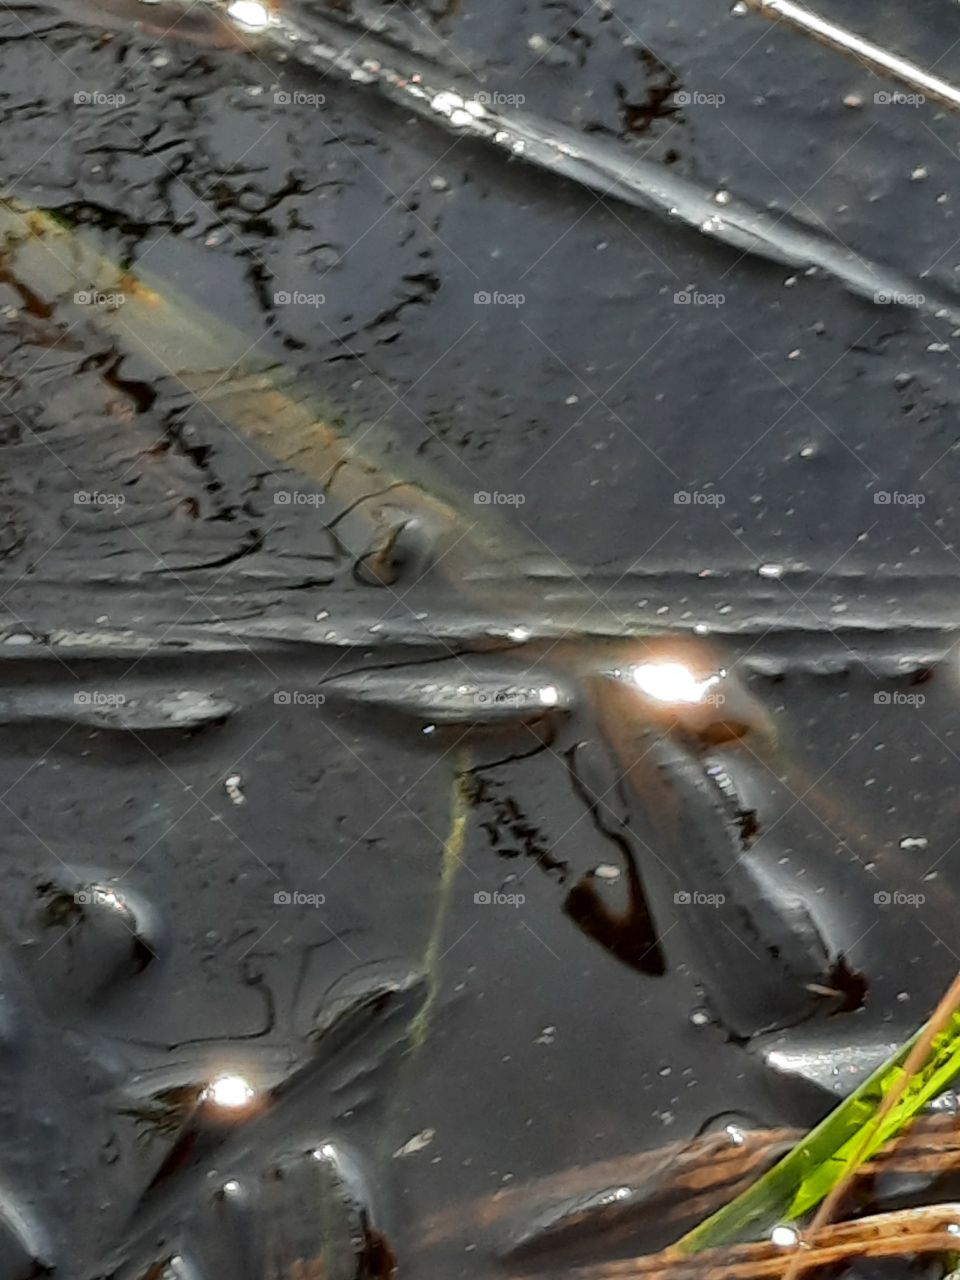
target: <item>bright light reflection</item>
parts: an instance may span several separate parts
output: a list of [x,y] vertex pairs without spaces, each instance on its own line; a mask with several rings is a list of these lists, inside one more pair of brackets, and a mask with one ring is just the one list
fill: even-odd
[[227,11],[229,16],[242,25],[252,29],[257,29],[267,26],[270,20],[269,10],[256,0],[233,0]]
[[731,1123],[725,1126],[725,1131],[732,1144],[739,1146],[744,1144],[745,1138],[743,1131],[739,1126]]
[[775,1227],[771,1233],[771,1242],[778,1247],[791,1247],[796,1245],[799,1240],[799,1235],[797,1231],[791,1227],[783,1225]]
[[239,1109],[249,1104],[255,1095],[255,1091],[244,1078],[236,1075],[223,1075],[213,1080],[203,1091],[203,1099],[225,1109]]
[[696,703],[701,701],[709,689],[719,682],[720,677],[716,675],[700,680],[686,667],[679,663],[641,664],[631,669],[632,678],[642,692],[660,701],[675,703]]
[[92,899],[96,904],[110,907],[118,911],[124,911],[126,907],[122,897],[112,889],[99,885],[92,885],[88,893],[87,900]]

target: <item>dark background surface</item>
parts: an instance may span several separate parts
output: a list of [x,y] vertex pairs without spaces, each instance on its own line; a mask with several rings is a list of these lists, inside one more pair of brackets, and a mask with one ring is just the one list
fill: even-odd
[[[237,1167],[254,1182],[282,1144],[276,1135],[203,1156],[160,1229],[141,1199],[178,1132],[143,1132],[131,1109],[229,1069],[270,1085],[316,1059],[331,1063],[279,1123],[292,1150],[309,1130],[352,1147],[407,1274],[487,1275],[491,1256],[467,1235],[438,1262],[417,1252],[418,1224],[429,1213],[556,1170],[689,1137],[727,1112],[764,1125],[812,1123],[828,1104],[820,1086],[782,1076],[715,1022],[690,1023],[724,973],[698,973],[689,933],[670,919],[670,879],[650,865],[668,973],[644,976],[600,948],[562,910],[566,890],[591,868],[617,860],[569,787],[562,747],[590,731],[580,720],[557,748],[482,770],[488,799],[474,801],[433,956],[439,981],[425,1043],[327,1050],[309,1031],[336,982],[417,970],[430,955],[459,749],[448,736],[437,749],[414,723],[275,701],[274,694],[370,663],[372,651],[238,639],[225,656],[164,648],[167,631],[224,618],[375,619],[316,506],[286,512],[269,495],[299,477],[197,403],[174,367],[153,365],[66,297],[31,295],[8,252],[0,283],[5,720],[0,766],[4,811],[2,1185],[47,1234],[62,1275],[141,1274],[182,1245],[204,1280],[258,1274],[255,1254],[208,1220],[211,1187]],[[817,1032],[839,1047],[902,1039],[929,1011],[956,964],[956,362],[949,323],[926,310],[873,305],[832,280],[747,256],[419,122],[369,92],[266,55],[142,33],[79,7],[69,14],[22,6],[0,17],[0,108],[6,193],[49,213],[109,259],[196,306],[335,412],[342,432],[404,479],[432,474],[472,519],[478,489],[523,495],[502,517],[528,553],[550,552],[596,592],[614,583],[651,622],[741,632],[721,649],[775,725],[775,754],[741,764],[771,835],[753,848],[810,896],[850,965],[869,981],[864,1005]],[[873,95],[897,88],[797,33],[712,4],[463,4],[388,6],[388,32],[532,110],[611,137],[699,183],[822,228],[860,255],[950,296],[958,270],[957,117],[934,106],[881,105]],[[230,699],[232,715],[197,732],[108,729],[63,713],[77,689],[192,690]],[[957,75],[951,5],[823,7],[880,43]],[[271,1210],[261,1190],[261,1225],[290,1275],[317,1225],[292,1197]],[[140,661],[47,643],[52,627],[89,632],[137,626],[159,643]],[[78,912],[62,896],[119,877],[151,955],[138,957],[106,906]],[[77,508],[77,488],[124,493],[123,512]],[[324,893],[324,907],[274,906],[275,892]],[[665,91],[725,95],[722,105],[676,107]],[[520,908],[477,906],[475,892],[523,892]],[[766,561],[796,568],[796,587],[756,578]],[[688,288],[724,297],[718,306],[678,306],[673,295]],[[324,294],[321,307],[274,305],[281,290]],[[877,892],[925,895],[920,908],[878,907]],[[475,305],[478,290],[523,294],[519,307]],[[325,94],[322,108],[277,104],[277,91]],[[121,106],[76,105],[79,91],[126,95]],[[677,490],[723,495],[723,505],[676,505]],[[819,636],[831,653],[793,643],[792,623]],[[922,505],[876,504],[880,490],[923,496]],[[430,1144],[395,1159],[392,1153],[429,1128]],[[245,804],[233,804],[223,783],[239,773]],[[691,850],[661,849],[687,875]],[[926,701],[878,704],[884,690]],[[768,624],[753,624],[760,587]],[[704,570],[722,579],[705,597]]]

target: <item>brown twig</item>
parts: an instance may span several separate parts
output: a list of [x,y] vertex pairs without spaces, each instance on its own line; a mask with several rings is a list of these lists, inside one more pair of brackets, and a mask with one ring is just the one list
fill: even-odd
[[[423,1223],[420,1246],[429,1249],[466,1235],[485,1238],[502,1257],[553,1239],[559,1246],[561,1232],[569,1225],[571,1235],[582,1237],[590,1225],[590,1198],[612,1187],[629,1189],[630,1198],[597,1214],[597,1231],[607,1241],[609,1228],[598,1221],[615,1222],[634,1233],[649,1223],[663,1226],[692,1224],[708,1216],[742,1190],[801,1137],[803,1131],[784,1128],[745,1131],[737,1142],[721,1132],[637,1154],[575,1167],[434,1213]],[[960,1170],[960,1125],[955,1115],[923,1113],[911,1126],[855,1171],[857,1184],[882,1174],[941,1175]]]
[[[854,1258],[887,1258],[939,1253],[956,1250],[960,1241],[960,1204],[950,1203],[871,1216],[854,1222],[830,1225],[808,1235],[807,1247],[802,1255],[795,1255],[804,1271],[838,1264]],[[566,1280],[776,1280],[782,1273],[785,1251],[768,1240],[757,1243],[729,1246],[679,1258],[666,1252],[565,1272]]]
[[[845,1171],[821,1203],[809,1226],[808,1233],[814,1238],[830,1220],[861,1165],[883,1121],[900,1100],[911,1080],[921,1068],[928,1057],[934,1041],[953,1017],[960,1002],[960,973],[958,973],[937,1006],[908,1056],[895,1084],[884,1097],[873,1118],[866,1127]],[[784,1274],[784,1280],[794,1280],[805,1267],[802,1261],[806,1243],[801,1241]]]

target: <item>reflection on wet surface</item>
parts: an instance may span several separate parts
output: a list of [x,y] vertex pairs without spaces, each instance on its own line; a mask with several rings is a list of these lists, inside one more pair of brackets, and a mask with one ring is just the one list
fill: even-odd
[[[956,635],[953,155],[944,114],[874,101],[835,51],[725,6],[432,5],[186,6],[107,0],[0,14],[8,166],[1,209],[0,713],[6,838],[0,936],[0,1070],[7,1099],[0,1173],[0,1276],[75,1275],[82,1280],[332,1280],[353,1277],[555,1274],[657,1251],[739,1191],[917,1027],[954,969]],[[861,1179],[862,1204],[879,1212],[955,1195],[952,1117],[941,1107]],[[889,43],[888,15],[856,30]]]

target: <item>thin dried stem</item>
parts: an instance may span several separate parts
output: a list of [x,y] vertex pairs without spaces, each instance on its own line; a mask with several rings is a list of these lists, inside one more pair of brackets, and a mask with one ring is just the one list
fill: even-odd
[[[960,1204],[952,1203],[871,1216],[854,1222],[829,1225],[809,1235],[804,1254],[796,1256],[803,1271],[844,1263],[855,1258],[879,1259],[944,1253],[956,1250],[960,1241]],[[783,1274],[784,1250],[768,1241],[751,1244],[729,1246],[684,1257],[662,1253],[565,1272],[565,1280],[777,1280]]]
[[[882,1123],[903,1096],[914,1076],[918,1073],[929,1056],[934,1042],[954,1016],[960,1001],[960,973],[958,973],[919,1036],[906,1060],[896,1083],[886,1094],[869,1124],[865,1126],[860,1141],[851,1156],[847,1168],[821,1203],[810,1224],[809,1235],[814,1238],[830,1220],[863,1162]],[[784,1273],[784,1280],[795,1280],[804,1268],[803,1253],[808,1245],[801,1243]]]
[[863,37],[824,18],[792,0],[745,0],[751,7],[767,17],[786,22],[835,50],[852,56],[872,70],[896,78],[924,97],[933,98],[955,109],[960,107],[960,89],[948,82],[902,57]]
[[[695,1222],[709,1215],[745,1187],[802,1137],[803,1130],[783,1128],[746,1131],[738,1143],[719,1132],[641,1153],[578,1166],[433,1213],[423,1222],[421,1240],[425,1248],[457,1239],[463,1233],[488,1235],[500,1252],[508,1251],[516,1239],[536,1240],[536,1233],[524,1230],[525,1223],[547,1221],[554,1227],[563,1226],[566,1206],[577,1205],[610,1187],[629,1188],[632,1201],[623,1203],[623,1215],[634,1220],[636,1229],[651,1221],[658,1224]],[[953,1114],[922,1114],[907,1131],[891,1141],[854,1172],[857,1182],[880,1174],[941,1175],[960,1170],[960,1124]]]

